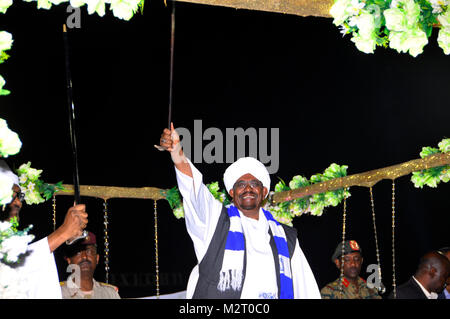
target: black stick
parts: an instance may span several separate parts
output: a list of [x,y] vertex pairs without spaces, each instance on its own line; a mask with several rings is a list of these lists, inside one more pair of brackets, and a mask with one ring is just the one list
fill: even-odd
[[75,116],[75,110],[72,97],[72,85],[70,69],[69,62],[69,48],[67,32],[66,27],[64,23],[63,28],[63,35],[65,51],[66,82],[67,86],[67,98],[69,113],[69,123],[71,142],[72,147],[73,163],[73,169],[74,191],[74,200],[75,204],[80,203],[80,198],[79,175],[78,163],[77,146],[76,139]]
[[173,79],[174,57],[174,52],[175,30],[175,1],[176,0],[172,1],[171,20],[171,31],[170,52],[170,64],[169,93],[169,100],[168,121],[168,128],[170,131],[171,125],[172,111],[173,89]]
[[[73,169],[74,191],[74,205],[79,204],[80,202],[80,195],[79,172],[78,163],[77,148],[76,139],[75,116],[75,109],[72,97],[72,85],[69,62],[69,47],[66,26],[64,23],[63,28],[63,35],[65,50],[66,81],[67,83],[67,94],[69,113],[69,124],[71,140],[73,159]],[[83,230],[82,235],[68,240],[66,242],[67,245],[71,245],[76,241],[83,238],[87,237],[88,233],[86,230]]]

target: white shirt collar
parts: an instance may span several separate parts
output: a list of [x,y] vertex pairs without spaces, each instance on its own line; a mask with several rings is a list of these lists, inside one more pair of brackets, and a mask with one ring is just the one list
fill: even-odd
[[412,279],[413,278],[422,290],[425,295],[427,298],[428,299],[437,299],[438,297],[438,295],[436,293],[432,292],[430,293],[413,275]]

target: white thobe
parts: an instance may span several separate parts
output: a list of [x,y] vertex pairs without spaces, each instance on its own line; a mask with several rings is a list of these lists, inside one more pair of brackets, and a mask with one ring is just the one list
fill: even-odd
[[28,279],[27,288],[28,298],[35,299],[61,299],[62,297],[59,281],[58,273],[53,253],[50,250],[47,237],[28,245],[28,254],[25,258],[24,264],[19,267],[20,275]]
[[[206,253],[216,228],[223,206],[221,202],[215,199],[203,182],[202,175],[188,159],[193,176],[192,178],[175,168],[178,186],[183,198],[183,205],[187,230],[193,242],[198,263],[193,269],[189,278],[186,295],[188,299],[192,298],[196,287],[199,275],[198,265]],[[241,299],[278,298],[277,282],[273,254],[270,245],[269,225],[261,209],[258,220],[247,218],[239,211],[246,240],[247,263],[244,283],[242,288]],[[313,273],[299,245],[298,239],[296,241],[294,252],[291,258],[291,266],[294,294],[294,298],[301,299],[320,299],[321,295]]]

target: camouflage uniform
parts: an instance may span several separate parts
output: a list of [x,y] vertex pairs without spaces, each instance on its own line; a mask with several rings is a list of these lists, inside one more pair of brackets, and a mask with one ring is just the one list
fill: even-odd
[[375,288],[368,288],[365,280],[359,277],[356,285],[349,282],[345,277],[342,285],[343,290],[341,294],[340,287],[340,278],[326,285],[321,291],[322,299],[382,299]]
[[62,294],[63,299],[120,299],[118,292],[118,288],[115,286],[101,282],[98,282],[93,279],[93,290],[91,294],[86,294],[82,292],[79,288],[68,288],[66,281],[60,283]]

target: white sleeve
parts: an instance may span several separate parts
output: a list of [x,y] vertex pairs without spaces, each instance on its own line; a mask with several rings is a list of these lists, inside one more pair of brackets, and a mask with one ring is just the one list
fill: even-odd
[[183,198],[183,205],[187,230],[193,242],[196,255],[199,264],[206,252],[213,235],[223,206],[221,202],[215,199],[207,187],[203,183],[202,175],[188,159],[191,169],[193,177],[188,176],[184,174],[175,167],[177,181],[179,190]]
[[298,239],[296,240],[296,244],[293,255],[291,261],[291,265],[292,277],[294,289],[294,299],[321,299],[321,295],[316,281],[313,273],[306,258],[299,245]]
[[33,243],[28,246],[28,254],[23,264],[20,268],[21,275],[26,277],[28,281],[28,297],[34,299],[61,299],[62,297],[59,281],[58,273],[53,253],[51,253],[47,237]]

